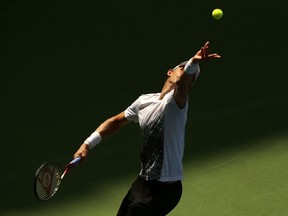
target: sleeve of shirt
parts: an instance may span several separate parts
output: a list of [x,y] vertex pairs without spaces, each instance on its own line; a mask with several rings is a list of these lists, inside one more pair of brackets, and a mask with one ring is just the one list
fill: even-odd
[[125,113],[125,118],[136,123],[139,121],[138,116],[139,108],[141,103],[140,102],[140,97],[135,101],[126,109],[124,113]]

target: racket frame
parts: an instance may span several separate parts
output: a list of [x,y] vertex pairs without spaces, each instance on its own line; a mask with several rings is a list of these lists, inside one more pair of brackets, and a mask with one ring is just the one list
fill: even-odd
[[[35,174],[33,187],[36,198],[40,201],[46,201],[51,199],[56,193],[57,192],[64,177],[66,175],[70,168],[76,165],[81,161],[81,157],[77,157],[64,166],[63,167],[60,163],[50,162],[46,162],[41,165],[37,170]],[[60,173],[58,174],[59,176],[56,184],[51,194],[51,188],[45,189],[43,185],[42,179],[40,179],[40,175],[42,174],[43,176],[43,168],[44,170],[47,166],[47,170],[50,164],[54,169],[51,171],[50,169],[50,182],[51,180],[50,187],[54,179],[53,178],[58,176],[55,176],[54,173],[56,172]],[[42,186],[44,191],[46,190],[47,196],[43,198],[38,193],[37,186],[38,188],[39,184]],[[64,168],[64,172],[63,170]]]

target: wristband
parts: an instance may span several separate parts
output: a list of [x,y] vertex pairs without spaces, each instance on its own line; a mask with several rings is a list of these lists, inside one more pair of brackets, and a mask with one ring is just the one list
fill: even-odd
[[99,132],[96,131],[94,132],[83,142],[89,146],[89,149],[91,149],[101,142],[102,138]]
[[196,64],[192,63],[192,57],[187,63],[184,68],[184,72],[190,75],[195,74],[200,72],[200,68],[198,63]]

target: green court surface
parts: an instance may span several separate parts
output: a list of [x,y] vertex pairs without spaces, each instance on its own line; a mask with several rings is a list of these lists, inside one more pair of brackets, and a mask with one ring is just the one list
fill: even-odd
[[288,175],[285,170],[287,166],[287,145],[288,137],[267,138],[264,140],[256,140],[249,143],[250,147],[232,153],[214,157],[204,162],[189,164],[192,167],[188,168],[188,178],[184,183],[186,190],[182,202],[177,210],[171,215],[199,215],[204,216],[213,215],[226,216],[231,215],[235,216],[246,215],[257,215],[261,216],[278,215],[285,215],[288,210],[286,203],[288,188],[286,182]]
[[[48,202],[42,203],[37,201],[33,193],[34,175],[39,165],[46,161],[68,162],[83,141],[103,120],[126,109],[140,94],[160,91],[168,69],[191,57],[208,39],[211,43],[210,51],[221,54],[221,59],[201,65],[201,73],[190,94],[184,163],[183,195],[179,204],[169,216],[286,216],[288,212],[287,201],[288,195],[288,113],[287,32],[288,21],[285,14],[288,4],[286,0],[259,3],[247,0],[237,1],[151,1],[142,2],[123,0],[104,1],[4,0],[0,2],[0,48],[1,146],[1,192],[0,215],[7,216],[111,216],[115,215],[122,199],[139,171],[140,132],[136,124],[131,123],[95,148],[86,163],[74,168],[66,176],[56,196]],[[222,20],[214,20],[211,15],[213,8],[220,8],[225,12]]]

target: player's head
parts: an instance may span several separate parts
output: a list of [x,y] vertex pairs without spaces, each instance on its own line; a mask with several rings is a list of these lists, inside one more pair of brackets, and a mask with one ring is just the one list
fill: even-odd
[[182,74],[184,72],[184,68],[186,64],[189,61],[185,61],[181,63],[176,66],[172,69],[169,69],[167,72],[167,77],[168,75],[167,80],[168,80],[173,83],[177,83],[176,82]]

